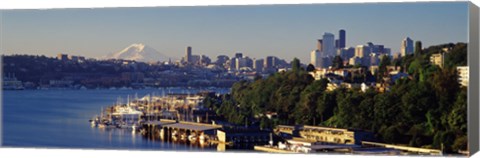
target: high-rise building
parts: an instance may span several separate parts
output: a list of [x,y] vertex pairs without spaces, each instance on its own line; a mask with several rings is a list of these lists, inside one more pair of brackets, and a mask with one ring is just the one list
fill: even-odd
[[384,48],[384,54],[388,56],[389,56],[393,55],[391,53],[391,49],[389,48]]
[[264,59],[254,59],[253,65],[253,69],[258,72],[262,72],[264,68]]
[[216,64],[220,66],[226,65],[225,64],[229,59],[229,57],[225,55],[221,55],[217,56]]
[[322,48],[323,50],[322,57],[331,56],[331,57],[336,55],[335,47],[335,38],[333,34],[325,32],[323,36]]
[[317,42],[317,49],[320,53],[321,52],[323,51],[322,47],[323,43],[323,40],[322,39],[318,39]]
[[413,40],[408,37],[403,40],[402,39],[401,48],[401,52],[400,52],[402,57],[407,55],[409,54],[413,54],[414,49],[413,44]]
[[355,48],[351,47],[347,47],[349,48],[341,48],[337,50],[337,55],[339,55],[342,59],[347,60],[353,57],[354,55],[355,57]]
[[338,48],[345,48],[346,46],[346,31],[342,29],[339,31],[339,37]]
[[237,70],[236,69],[236,58],[234,57],[230,59],[226,62],[226,64],[228,68],[228,70],[233,71]]
[[188,46],[186,49],[186,53],[185,58],[184,58],[186,63],[192,63],[192,47]]
[[321,52],[318,50],[313,50],[310,54],[311,61],[310,63],[316,67],[318,67],[318,68],[322,66],[321,57]]
[[365,45],[358,45],[355,49],[355,56],[358,57],[362,58],[364,57],[368,57],[370,54],[370,49],[371,51],[370,47],[369,47]]
[[270,69],[275,68],[276,64],[276,62],[277,58],[274,56],[267,56],[265,62],[264,67],[265,65],[265,69]]
[[243,54],[241,52],[237,52],[235,55],[235,58],[243,58]]
[[200,64],[205,65],[209,65],[211,63],[211,59],[207,56],[205,55],[201,55],[200,58]]
[[246,67],[246,62],[245,58],[236,58],[235,63],[236,61],[235,68],[236,66],[236,70],[240,70],[240,68],[245,67]]
[[66,54],[57,54],[57,58],[58,60],[67,61],[68,59],[68,55]]
[[190,60],[189,58],[190,62],[188,63],[195,64],[199,64],[200,62],[201,56],[199,55],[191,55]]

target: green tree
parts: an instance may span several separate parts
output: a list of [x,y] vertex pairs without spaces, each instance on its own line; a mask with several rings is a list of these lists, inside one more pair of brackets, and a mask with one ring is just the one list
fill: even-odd
[[294,58],[291,63],[292,69],[292,71],[297,72],[301,70],[300,67],[300,60],[298,58]]
[[313,72],[315,70],[315,66],[312,64],[308,64],[308,65],[306,69],[307,72]]
[[422,42],[420,41],[416,41],[415,44],[415,48],[414,55],[417,57],[421,55],[422,53]]

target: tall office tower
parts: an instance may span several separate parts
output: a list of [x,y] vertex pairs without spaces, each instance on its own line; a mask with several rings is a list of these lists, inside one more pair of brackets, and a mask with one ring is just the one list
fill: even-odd
[[192,61],[192,47],[188,46],[186,49],[186,53],[185,58],[184,58],[186,63],[191,63]]
[[388,56],[392,56],[391,51],[391,49],[389,48],[384,48],[384,54]]
[[338,49],[339,49],[339,40],[337,38],[335,41],[335,48]]
[[349,48],[341,48],[337,50],[337,55],[338,55],[345,61],[353,57],[354,57],[355,53],[355,48],[351,47],[347,47]]
[[233,71],[237,70],[236,69],[236,63],[237,65],[236,60],[236,58],[234,57],[230,59],[226,62],[226,65],[228,65],[228,70]]
[[217,56],[216,64],[220,66],[226,65],[225,64],[229,59],[229,57],[225,55],[221,55]]
[[276,64],[276,59],[278,59],[274,56],[267,56],[265,62],[264,67],[265,65],[265,69],[268,69],[275,68]]
[[401,48],[401,52],[400,52],[402,57],[407,55],[409,54],[413,54],[414,47],[413,46],[413,40],[412,40],[408,37],[402,40]]
[[246,59],[244,58],[236,58],[235,63],[236,61],[235,68],[236,66],[236,70],[240,70],[241,68],[246,67]]
[[58,61],[59,60],[65,61],[68,60],[68,55],[66,54],[58,54],[57,57]]
[[321,52],[323,51],[322,46],[323,44],[323,40],[322,39],[318,39],[317,42],[317,50]]
[[369,57],[370,53],[370,48],[368,46],[364,45],[358,45],[355,49],[355,56],[361,58],[365,57]]
[[324,33],[323,38],[322,46],[323,50],[322,57],[333,56],[335,56],[336,53],[335,48],[335,39],[333,34],[329,33]]
[[243,58],[243,54],[241,52],[237,52],[235,55],[235,58]]
[[372,53],[384,54],[384,52],[385,54],[384,45],[376,45],[371,42],[368,42],[367,45],[369,46],[371,54]]
[[262,72],[264,68],[264,59],[254,59],[253,68],[253,69],[258,72]]
[[314,50],[310,53],[311,61],[310,63],[316,67],[322,67],[321,56],[321,52],[318,50]]
[[342,29],[339,31],[339,37],[338,48],[345,48],[346,46],[346,31]]

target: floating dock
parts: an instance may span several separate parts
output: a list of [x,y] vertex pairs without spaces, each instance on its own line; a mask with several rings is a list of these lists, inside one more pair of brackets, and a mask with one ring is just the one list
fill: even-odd
[[254,146],[254,150],[259,151],[261,151],[273,153],[290,153],[288,154],[298,153],[293,151],[281,149],[275,147],[267,146]]
[[388,144],[372,142],[362,141],[362,144],[365,145],[374,146],[378,146],[386,148],[390,148],[399,150],[404,151],[417,153],[421,153],[435,155],[442,155],[442,151],[441,150],[431,149],[422,148],[412,147],[403,146]]

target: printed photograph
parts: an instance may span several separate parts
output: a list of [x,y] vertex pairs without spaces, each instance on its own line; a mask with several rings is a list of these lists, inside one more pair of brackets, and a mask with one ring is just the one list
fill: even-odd
[[469,2],[450,2],[312,4],[282,5],[188,6],[72,9],[28,9],[0,10],[0,46],[2,69],[2,147],[17,148],[73,149],[228,152],[323,154],[352,155],[409,155],[468,156],[467,95],[469,84],[468,46]]

